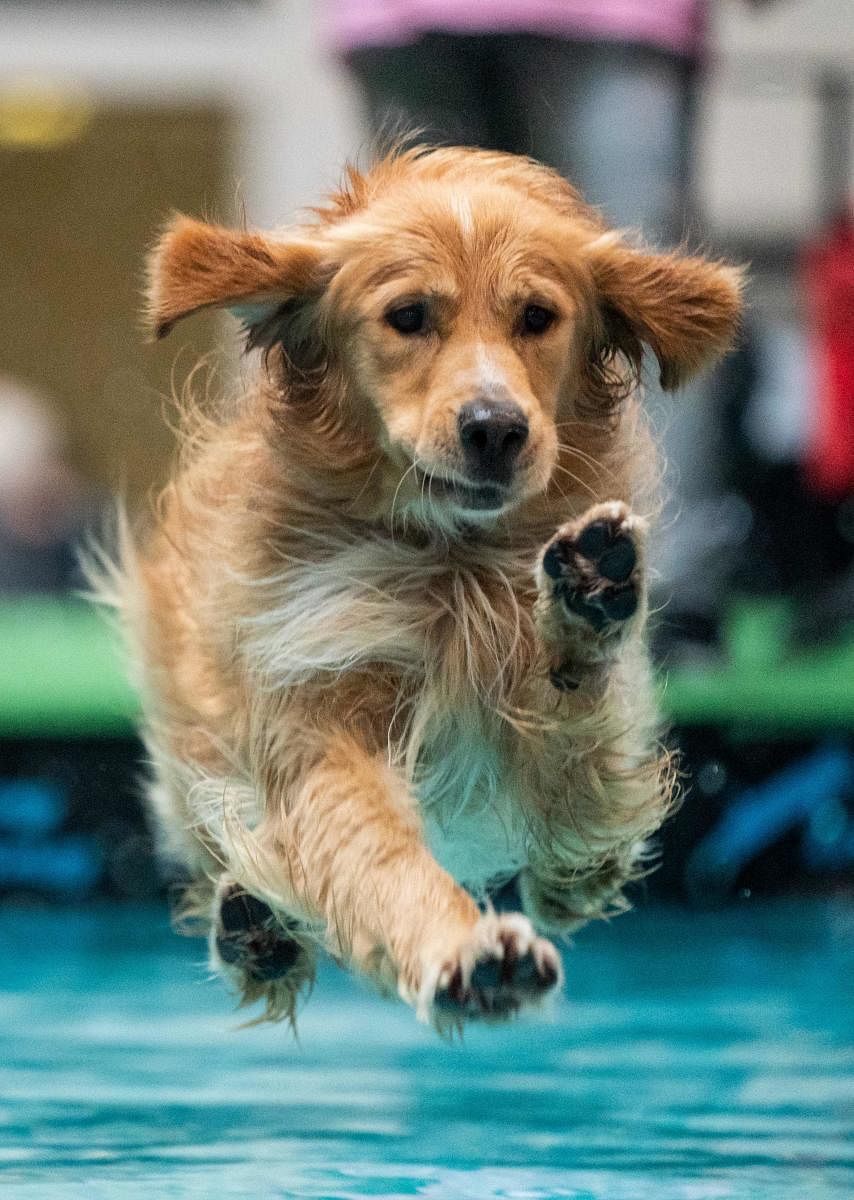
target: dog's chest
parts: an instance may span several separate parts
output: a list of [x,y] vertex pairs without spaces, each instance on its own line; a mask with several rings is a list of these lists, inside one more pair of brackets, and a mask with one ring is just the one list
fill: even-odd
[[417,790],[427,842],[438,862],[458,881],[476,893],[484,890],[491,881],[509,878],[524,866],[527,858],[524,820],[519,796],[500,741],[491,731],[477,724],[449,718],[442,722],[425,744],[419,759]]

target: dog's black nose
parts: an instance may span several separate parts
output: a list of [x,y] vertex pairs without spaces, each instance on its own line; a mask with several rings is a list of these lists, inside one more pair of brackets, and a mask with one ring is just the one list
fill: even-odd
[[471,478],[479,481],[505,484],[510,482],[517,459],[528,437],[529,427],[525,414],[513,403],[476,402],[465,405],[460,411],[458,421],[460,440],[463,448],[466,470]]

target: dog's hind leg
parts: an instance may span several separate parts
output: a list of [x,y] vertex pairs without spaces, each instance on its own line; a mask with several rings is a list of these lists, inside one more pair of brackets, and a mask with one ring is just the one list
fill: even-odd
[[315,974],[315,950],[308,932],[300,923],[284,915],[277,915],[265,902],[250,894],[226,876],[220,880],[214,897],[210,938],[211,965],[234,984],[244,1005],[263,998],[266,1003],[265,1017],[271,1019],[286,1018],[293,1022],[299,997],[310,990]]

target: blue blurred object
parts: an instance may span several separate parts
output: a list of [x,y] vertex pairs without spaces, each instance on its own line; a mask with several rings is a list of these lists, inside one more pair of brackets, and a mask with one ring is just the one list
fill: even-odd
[[34,779],[0,781],[0,832],[23,836],[46,835],[59,829],[67,813],[67,798],[58,786],[46,781]]
[[97,886],[104,870],[103,856],[95,838],[85,834],[59,833],[68,813],[68,797],[59,786],[49,781],[34,779],[19,779],[0,782],[0,892],[24,890],[57,899],[81,899],[91,894]]
[[102,856],[95,839],[81,835],[67,835],[53,838],[48,841],[0,840],[0,889],[25,889],[53,894],[56,898],[79,899],[89,895],[98,884],[103,868]]
[[771,777],[760,785],[730,796],[719,821],[690,854],[685,869],[686,887],[693,898],[707,902],[725,899],[745,866],[789,833],[800,831],[801,864],[809,871],[837,872],[854,864],[854,822],[845,803],[845,797],[854,791],[854,756],[848,748],[828,744]]

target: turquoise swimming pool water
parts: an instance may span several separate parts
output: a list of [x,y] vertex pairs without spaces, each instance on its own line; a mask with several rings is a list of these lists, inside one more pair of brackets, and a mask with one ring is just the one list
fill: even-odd
[[746,900],[739,908],[704,916],[648,909],[583,933],[566,959],[567,995],[546,1020],[470,1032],[461,1046],[440,1043],[405,1010],[377,1000],[334,968],[325,968],[302,1018],[298,1045],[281,1026],[240,1030],[221,985],[206,979],[200,943],[176,938],[160,911],[49,912],[0,910],[0,1195],[5,1200],[158,1200],[162,1198],[297,1197],[351,1200],[361,1196],[537,1200],[850,1200],[854,1189],[854,907],[843,902],[765,905]]

